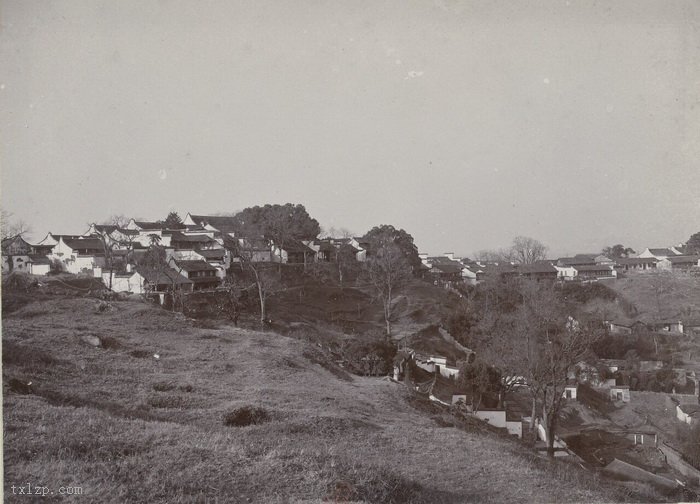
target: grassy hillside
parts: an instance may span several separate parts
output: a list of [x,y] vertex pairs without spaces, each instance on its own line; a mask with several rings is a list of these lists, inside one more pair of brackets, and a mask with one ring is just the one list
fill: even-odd
[[636,313],[631,314],[643,320],[663,319],[681,317],[700,318],[700,277],[661,271],[651,273],[631,274],[607,285],[613,289],[636,308]]
[[[67,485],[83,487],[83,502],[259,502],[358,500],[370,502],[603,502],[646,499],[628,488],[605,482],[574,466],[560,462],[552,463],[536,457],[518,443],[474,425],[456,425],[449,414],[408,394],[406,389],[385,379],[351,376],[323,359],[317,347],[294,338],[236,328],[202,329],[180,316],[132,300],[105,305],[89,298],[57,298],[31,302],[3,316],[3,344],[5,501],[28,502],[24,496],[7,495],[9,485],[30,482],[53,489]],[[49,495],[41,501],[58,502],[63,498]]]

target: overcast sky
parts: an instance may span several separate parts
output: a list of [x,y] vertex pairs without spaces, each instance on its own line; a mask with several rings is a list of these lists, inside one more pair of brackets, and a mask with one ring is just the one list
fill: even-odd
[[346,227],[359,234],[380,223],[392,224],[411,232],[421,252],[470,254],[479,249],[507,246],[516,234],[532,236],[547,244],[554,254],[595,251],[615,242],[638,248],[676,244],[700,229],[700,1],[650,1],[355,1],[195,2],[3,0],[0,6],[1,206],[30,224],[37,241],[47,232],[77,233],[115,213],[157,220],[171,211],[200,213],[231,212],[254,204],[300,202],[324,226]]

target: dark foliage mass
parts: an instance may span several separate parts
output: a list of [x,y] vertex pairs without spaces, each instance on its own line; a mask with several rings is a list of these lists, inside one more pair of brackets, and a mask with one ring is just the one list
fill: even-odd
[[370,256],[375,251],[390,244],[396,245],[415,272],[417,271],[421,263],[418,253],[417,247],[414,243],[414,239],[409,233],[402,229],[397,229],[391,225],[381,225],[373,228],[364,235],[362,239],[370,244]]
[[264,237],[282,243],[289,239],[312,240],[320,234],[320,226],[317,220],[311,217],[303,205],[288,203],[283,205],[275,204],[267,204],[263,206],[248,207],[234,215],[238,235],[252,238],[257,237]]

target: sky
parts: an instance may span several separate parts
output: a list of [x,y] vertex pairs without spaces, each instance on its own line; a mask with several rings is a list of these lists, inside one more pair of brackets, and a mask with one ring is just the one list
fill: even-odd
[[508,246],[516,235],[532,236],[549,246],[552,255],[595,251],[618,242],[637,249],[678,244],[700,229],[700,3],[694,0],[536,1],[427,0],[194,2],[127,0],[54,1],[4,0],[0,5],[0,205],[33,228],[30,236],[38,242],[47,232],[77,234],[117,213],[157,221],[173,209],[181,215],[231,212],[262,203],[301,203],[325,227],[346,228],[359,235],[378,224],[391,224],[411,232],[421,252],[469,255],[478,250]]

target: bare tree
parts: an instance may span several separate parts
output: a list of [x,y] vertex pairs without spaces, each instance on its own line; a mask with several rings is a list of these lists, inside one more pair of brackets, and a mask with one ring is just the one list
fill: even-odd
[[478,251],[474,254],[474,259],[478,261],[497,262],[510,262],[514,260],[514,254],[512,249],[486,249]]
[[[244,279],[248,277],[253,283],[246,289],[255,288],[258,297],[260,309],[260,324],[264,326],[267,321],[267,300],[282,289],[282,285],[278,273],[275,272],[273,265],[267,262],[262,262],[256,261],[256,255],[257,251],[253,243],[246,239],[240,238],[226,238],[224,244],[225,248],[230,251],[232,257],[237,264]],[[236,265],[232,264],[231,269],[235,269]]]
[[411,280],[411,267],[400,248],[393,243],[386,243],[378,248],[370,260],[366,262],[365,277],[368,282],[373,288],[382,302],[387,336],[391,336],[392,302],[395,294]]
[[22,236],[30,234],[32,230],[30,226],[25,221],[12,219],[14,214],[3,209],[0,215],[0,227],[2,239],[13,238],[17,236]]
[[513,241],[511,248],[515,261],[521,264],[531,264],[546,258],[547,248],[546,246],[537,240],[529,237],[521,236],[517,236]]

